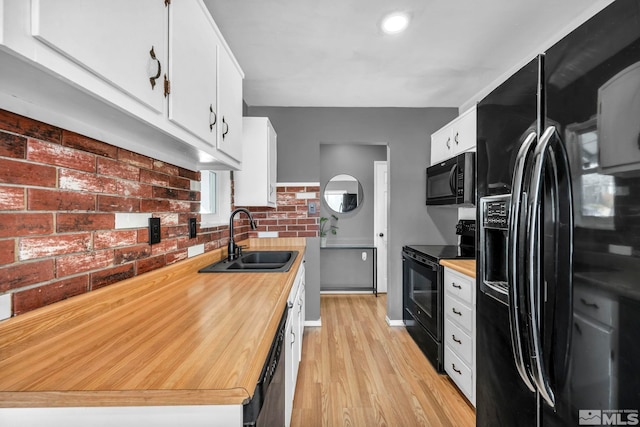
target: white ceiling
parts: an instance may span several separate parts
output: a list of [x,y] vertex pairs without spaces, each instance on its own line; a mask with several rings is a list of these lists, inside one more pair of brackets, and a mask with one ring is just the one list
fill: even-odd
[[[523,61],[576,23],[581,15],[590,14],[612,0],[204,0],[245,74],[244,99],[251,106],[408,107],[459,107],[515,66]],[[383,15],[396,9],[411,13],[412,21],[406,33],[394,36],[383,35],[378,25]]]

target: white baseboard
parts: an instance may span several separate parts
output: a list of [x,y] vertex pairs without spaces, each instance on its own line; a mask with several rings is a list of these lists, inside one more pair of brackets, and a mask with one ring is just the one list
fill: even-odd
[[317,319],[319,320],[305,320],[304,325],[306,327],[321,327],[322,325],[321,319]]
[[368,294],[373,296],[374,295],[372,290],[361,290],[363,291],[357,290],[321,290],[320,294],[323,295],[329,295],[333,294],[338,295],[345,295]]
[[405,325],[404,321],[402,320],[392,320],[387,316],[385,316],[385,319],[388,325],[392,327],[404,327]]

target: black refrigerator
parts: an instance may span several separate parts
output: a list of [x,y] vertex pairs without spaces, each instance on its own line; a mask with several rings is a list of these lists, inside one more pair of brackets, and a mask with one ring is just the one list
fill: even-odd
[[638,425],[640,405],[640,0],[616,0],[545,52],[541,53],[478,104],[477,167],[477,203],[479,223],[477,251],[477,426],[533,426]]

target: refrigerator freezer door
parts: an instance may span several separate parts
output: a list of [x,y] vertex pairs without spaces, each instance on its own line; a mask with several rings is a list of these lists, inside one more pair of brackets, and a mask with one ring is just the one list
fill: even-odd
[[[509,307],[490,296],[481,289],[477,292],[477,340],[476,423],[478,427],[509,426],[537,426],[537,407],[536,394],[525,385],[514,362],[510,324]],[[511,193],[512,179],[518,151],[527,138],[537,127],[538,62],[537,57],[507,80],[504,84],[478,104],[477,169],[477,198]],[[491,269],[507,271],[507,257],[502,254],[497,254],[502,260],[502,265],[497,262],[491,265]],[[482,268],[483,263],[479,261],[477,278],[490,277]],[[486,250],[478,244],[481,252]]]

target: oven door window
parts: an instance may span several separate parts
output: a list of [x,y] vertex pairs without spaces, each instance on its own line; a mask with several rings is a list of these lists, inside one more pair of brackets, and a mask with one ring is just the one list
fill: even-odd
[[412,313],[417,319],[434,337],[439,338],[438,317],[439,298],[438,275],[438,269],[411,261],[408,272],[409,288],[409,296],[414,305],[414,313]]

